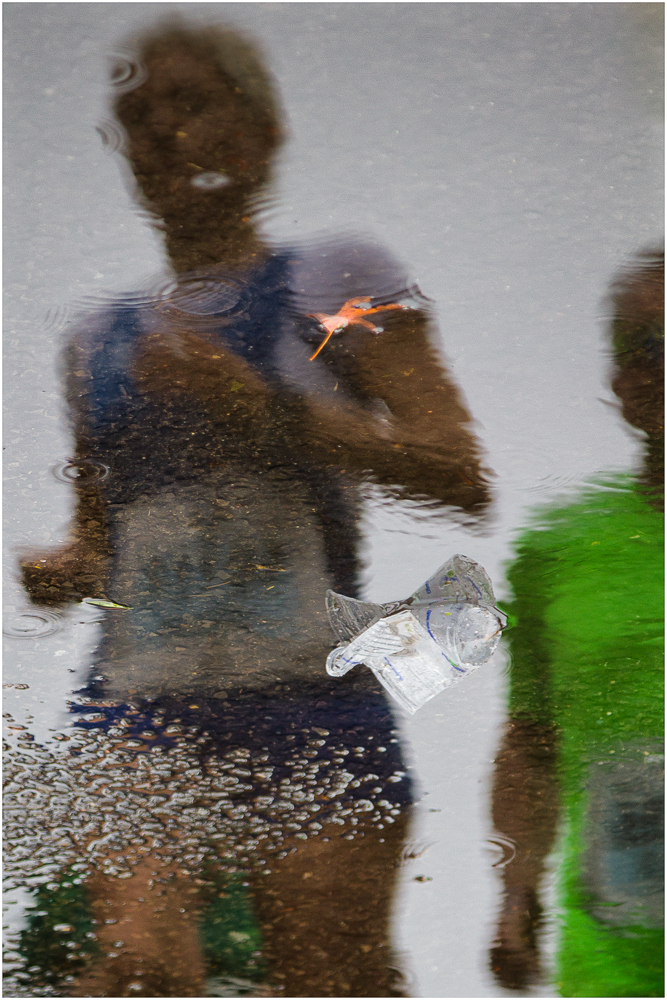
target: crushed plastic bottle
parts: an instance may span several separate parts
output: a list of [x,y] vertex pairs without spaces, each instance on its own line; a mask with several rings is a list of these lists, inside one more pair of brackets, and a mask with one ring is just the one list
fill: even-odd
[[491,582],[481,565],[462,555],[454,555],[418,590],[406,600],[381,605],[355,600],[328,590],[326,597],[328,619],[339,644],[329,655],[326,666],[329,676],[341,677],[356,665],[365,664],[401,706],[411,715],[433,697],[490,659],[498,645],[507,618],[496,608]]

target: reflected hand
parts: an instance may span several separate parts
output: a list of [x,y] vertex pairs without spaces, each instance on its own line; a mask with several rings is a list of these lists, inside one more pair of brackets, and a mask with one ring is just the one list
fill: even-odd
[[110,548],[107,528],[107,513],[98,484],[79,479],[74,481],[77,497],[77,507],[72,528],[73,541],[52,551],[36,550],[25,553],[19,562],[23,584],[33,603],[40,605],[62,605],[81,600],[86,597],[103,597],[106,593],[108,586]]

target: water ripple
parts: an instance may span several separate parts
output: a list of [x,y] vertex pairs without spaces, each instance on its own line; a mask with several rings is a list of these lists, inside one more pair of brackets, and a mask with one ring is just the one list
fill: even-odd
[[201,317],[214,316],[228,316],[233,314],[241,298],[244,287],[242,282],[228,276],[223,277],[216,275],[193,274],[168,283],[159,293],[162,308]]
[[487,839],[486,844],[490,847],[493,859],[492,864],[492,868],[503,868],[512,862],[516,856],[517,850],[515,842],[509,838],[495,833],[493,836]]
[[3,634],[9,638],[27,639],[42,638],[60,631],[64,625],[62,615],[49,609],[38,608],[20,612],[15,612],[7,616],[6,623],[3,629]]
[[110,473],[110,468],[103,462],[91,459],[61,462],[52,467],[50,471],[56,480],[70,484],[81,480],[92,481],[106,479]]
[[147,72],[144,66],[133,56],[123,53],[113,53],[108,56],[110,67],[109,75],[111,84],[116,92],[126,92],[139,86],[147,77]]
[[117,122],[109,118],[104,118],[95,127],[102,140],[103,146],[107,152],[112,153],[124,150],[126,138],[124,131]]

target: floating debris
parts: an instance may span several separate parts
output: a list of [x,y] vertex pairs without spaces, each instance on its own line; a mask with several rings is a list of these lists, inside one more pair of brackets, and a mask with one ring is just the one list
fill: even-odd
[[507,618],[496,608],[491,582],[484,569],[468,557],[455,555],[413,595],[405,600],[381,605],[355,600],[328,590],[326,600],[327,612],[331,626],[340,644],[329,655],[326,666],[329,676],[341,677],[356,665],[364,664],[369,667],[386,689],[407,712],[413,714],[431,698],[490,659],[498,645]]
[[101,608],[110,609],[132,610],[131,606],[109,600],[105,598],[84,598],[81,603]]

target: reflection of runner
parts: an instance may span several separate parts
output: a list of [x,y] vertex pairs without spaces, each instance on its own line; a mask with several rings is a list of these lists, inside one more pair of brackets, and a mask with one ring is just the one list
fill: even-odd
[[[430,315],[398,265],[385,253],[357,242],[271,251],[255,230],[255,211],[281,131],[269,80],[252,48],[230,33],[176,28],[154,33],[141,42],[142,71],[113,107],[126,132],[125,150],[145,206],[159,219],[174,280],[158,294],[127,296],[81,319],[67,354],[67,385],[81,470],[106,470],[104,477],[79,476],[73,543],[58,552],[25,558],[23,579],[34,601],[53,604],[106,595],[129,608],[107,613],[89,685],[71,708],[78,719],[62,779],[55,783],[56,763],[42,750],[35,770],[17,768],[16,795],[29,788],[30,809],[15,812],[15,868],[38,881],[48,866],[49,879],[24,942],[26,955],[35,955],[34,937],[73,927],[64,958],[56,947],[51,975],[48,950],[22,973],[27,986],[64,979],[70,996],[201,996],[223,975],[268,979],[276,996],[401,996],[389,941],[389,920],[410,803],[410,788],[387,703],[369,671],[329,682],[323,666],[334,641],[323,608],[327,587],[353,596],[357,585],[357,482],[369,477],[390,490],[480,515],[489,499],[478,451],[460,393],[429,344]],[[323,335],[315,316],[336,317],[345,303],[363,298],[372,305],[373,329],[352,321],[311,361]],[[94,928],[86,946],[59,901],[73,867],[81,884],[79,925]],[[238,919],[223,942],[212,929]]]
[[509,578],[516,595],[512,609],[520,624],[508,635],[512,654],[510,728],[498,760],[494,799],[494,825],[517,842],[517,859],[504,870],[507,898],[494,965],[505,983],[527,971],[540,863],[553,837],[557,812],[554,782],[567,822],[559,880],[559,904],[564,910],[555,978],[562,996],[662,996],[662,934],[654,928],[661,918],[662,776],[660,741],[662,733],[662,659],[661,642],[662,520],[628,481],[616,480],[567,507],[542,515],[537,531],[523,535]]
[[497,829],[516,841],[516,859],[504,869],[505,901],[491,964],[499,980],[508,987],[522,987],[537,974],[536,932],[540,916],[537,894],[546,856],[554,843],[559,813],[565,825],[559,850],[558,905],[562,913],[554,977],[562,996],[662,996],[663,756],[663,668],[662,641],[663,521],[659,491],[662,390],[659,269],[656,264],[630,276],[617,294],[615,328],[618,372],[613,385],[623,400],[625,416],[648,433],[648,456],[641,485],[627,476],[603,481],[567,506],[545,510],[535,518],[535,528],[521,536],[509,578],[515,595],[512,610],[519,624],[508,635],[511,651],[510,723],[497,759],[492,811]]

